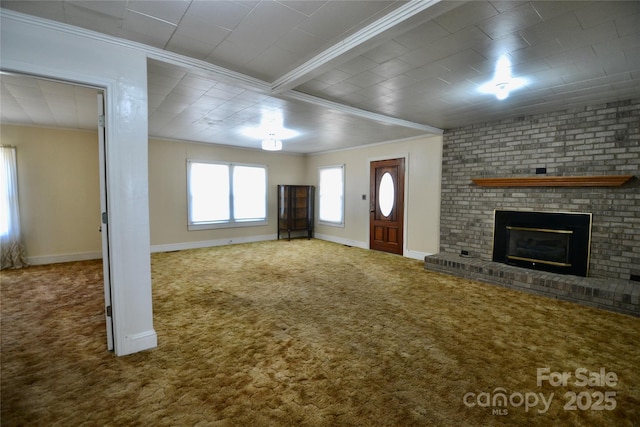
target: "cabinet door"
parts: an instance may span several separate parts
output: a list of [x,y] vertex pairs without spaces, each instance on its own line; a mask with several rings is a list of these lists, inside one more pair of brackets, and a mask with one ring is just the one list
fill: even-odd
[[288,227],[289,209],[288,205],[289,197],[289,190],[288,186],[284,185],[278,185],[278,220],[279,222],[278,227],[282,229],[287,229]]
[[308,228],[308,218],[309,196],[308,186],[296,186],[292,188],[293,199],[292,197],[292,214],[293,228],[300,229],[304,229]]

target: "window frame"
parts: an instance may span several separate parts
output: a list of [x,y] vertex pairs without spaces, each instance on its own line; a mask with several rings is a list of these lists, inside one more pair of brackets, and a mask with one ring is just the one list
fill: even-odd
[[[345,175],[346,177],[345,168],[346,170],[345,164],[340,164],[336,165],[332,165],[322,166],[318,167],[318,224],[329,226],[345,228],[345,200],[346,184]],[[322,191],[321,180],[322,170],[330,170],[332,169],[340,169],[341,173],[342,181],[341,206],[341,221],[335,221],[323,220],[320,215],[321,209],[321,200]]]
[[[237,228],[245,227],[262,226],[268,225],[268,167],[265,165],[233,162],[187,159],[187,225],[189,231],[212,229]],[[223,165],[228,167],[229,179],[228,183],[229,187],[229,196],[230,216],[229,220],[215,221],[203,221],[193,222],[191,218],[192,203],[191,188],[191,164],[204,164]],[[263,169],[265,174],[264,199],[264,211],[265,215],[263,219],[237,220],[234,217],[234,205],[233,182],[234,169],[236,166],[243,167],[251,167]]]

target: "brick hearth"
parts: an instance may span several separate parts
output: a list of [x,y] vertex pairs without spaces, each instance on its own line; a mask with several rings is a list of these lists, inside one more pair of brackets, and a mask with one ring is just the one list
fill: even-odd
[[490,261],[448,253],[442,253],[425,257],[425,269],[454,275],[531,293],[634,316],[640,317],[640,283],[629,280],[572,276],[532,270]]

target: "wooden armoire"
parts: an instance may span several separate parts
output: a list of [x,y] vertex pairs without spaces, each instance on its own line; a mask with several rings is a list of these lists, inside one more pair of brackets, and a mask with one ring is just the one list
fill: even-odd
[[281,232],[286,231],[288,239],[291,240],[291,232],[306,231],[308,240],[312,238],[314,222],[314,186],[304,185],[277,185],[278,197],[278,239],[280,239]]

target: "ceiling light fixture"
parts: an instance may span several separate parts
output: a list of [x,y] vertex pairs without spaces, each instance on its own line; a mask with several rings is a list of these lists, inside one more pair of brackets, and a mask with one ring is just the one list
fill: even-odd
[[295,130],[284,127],[283,113],[279,110],[264,110],[261,115],[261,120],[259,126],[253,127],[243,127],[238,131],[246,137],[255,138],[261,140],[263,150],[272,151],[278,151],[282,149],[282,140],[296,137],[301,133]]
[[498,100],[503,100],[507,98],[511,91],[521,88],[527,83],[527,80],[522,78],[515,78],[511,76],[511,64],[508,58],[502,55],[497,62],[493,80],[492,80],[482,85],[477,89],[482,93],[491,94],[495,95]]
[[270,133],[269,138],[265,139],[262,140],[262,149],[268,151],[278,151],[282,150],[282,141],[278,139],[276,139],[275,134],[271,134]]

